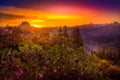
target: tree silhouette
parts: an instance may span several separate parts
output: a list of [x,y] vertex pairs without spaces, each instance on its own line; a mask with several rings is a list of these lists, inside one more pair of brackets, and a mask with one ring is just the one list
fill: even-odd
[[71,37],[72,37],[74,45],[75,45],[75,49],[76,48],[80,47],[84,45],[83,42],[82,36],[81,36],[79,27],[74,27],[72,33]]
[[3,46],[0,46],[0,48],[10,48],[17,49],[17,48],[19,44],[22,40],[22,32],[19,28],[13,27],[5,27],[4,29],[0,30],[0,35],[1,33],[0,38],[0,44]]
[[65,37],[69,37],[68,33],[67,26],[64,26],[63,29],[63,36]]
[[62,29],[63,28],[59,27],[58,32],[58,36],[62,36]]

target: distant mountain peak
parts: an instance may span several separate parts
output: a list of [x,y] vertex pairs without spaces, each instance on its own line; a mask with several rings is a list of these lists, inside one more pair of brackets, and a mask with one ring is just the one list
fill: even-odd
[[108,24],[111,26],[120,26],[120,23],[115,21],[115,22]]
[[27,30],[31,30],[33,27],[28,23],[30,22],[23,21],[25,22],[21,22],[21,24],[17,26],[19,28],[26,31]]
[[30,26],[29,22],[24,21],[24,23],[23,21],[20,25]]
[[120,23],[116,22],[113,22],[113,24],[118,25],[120,25]]

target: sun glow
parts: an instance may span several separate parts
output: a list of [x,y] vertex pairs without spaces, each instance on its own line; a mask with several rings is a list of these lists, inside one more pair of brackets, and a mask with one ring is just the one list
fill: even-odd
[[32,26],[34,27],[41,28],[41,26],[37,24],[33,24]]
[[[46,27],[65,26],[63,25],[71,26],[85,24],[94,23],[99,24],[106,23],[110,23],[114,21],[120,22],[119,14],[117,12],[107,11],[103,11],[95,9],[80,7],[68,6],[70,5],[64,6],[61,5],[59,6],[56,5],[52,7],[49,6],[45,8],[47,9],[43,10],[42,9],[38,10],[34,9],[21,8],[9,6],[0,6],[0,26],[4,26],[8,25],[9,22],[9,25],[14,26],[21,24],[19,23],[25,21],[29,22],[32,26],[39,28]],[[25,13],[27,14],[24,14]]]

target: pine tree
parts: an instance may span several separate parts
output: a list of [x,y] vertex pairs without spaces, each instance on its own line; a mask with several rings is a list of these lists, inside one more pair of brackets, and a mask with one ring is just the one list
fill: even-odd
[[69,37],[67,27],[65,25],[63,28],[63,36],[65,37]]
[[58,32],[58,36],[62,36],[62,29],[63,28],[59,27]]
[[72,36],[73,42],[75,46],[75,48],[76,48],[80,47],[84,45],[83,42],[82,36],[81,36],[79,27],[74,27],[72,32]]

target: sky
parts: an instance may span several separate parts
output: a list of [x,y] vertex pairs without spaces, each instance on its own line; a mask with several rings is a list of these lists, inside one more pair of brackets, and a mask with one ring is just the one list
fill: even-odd
[[120,22],[120,0],[0,0],[0,26],[4,26],[9,25],[13,26],[18,25],[23,21],[25,21],[29,22],[32,26],[41,27],[46,27],[63,26],[65,25],[70,26],[86,24],[93,23],[98,24],[111,23],[115,21]]

